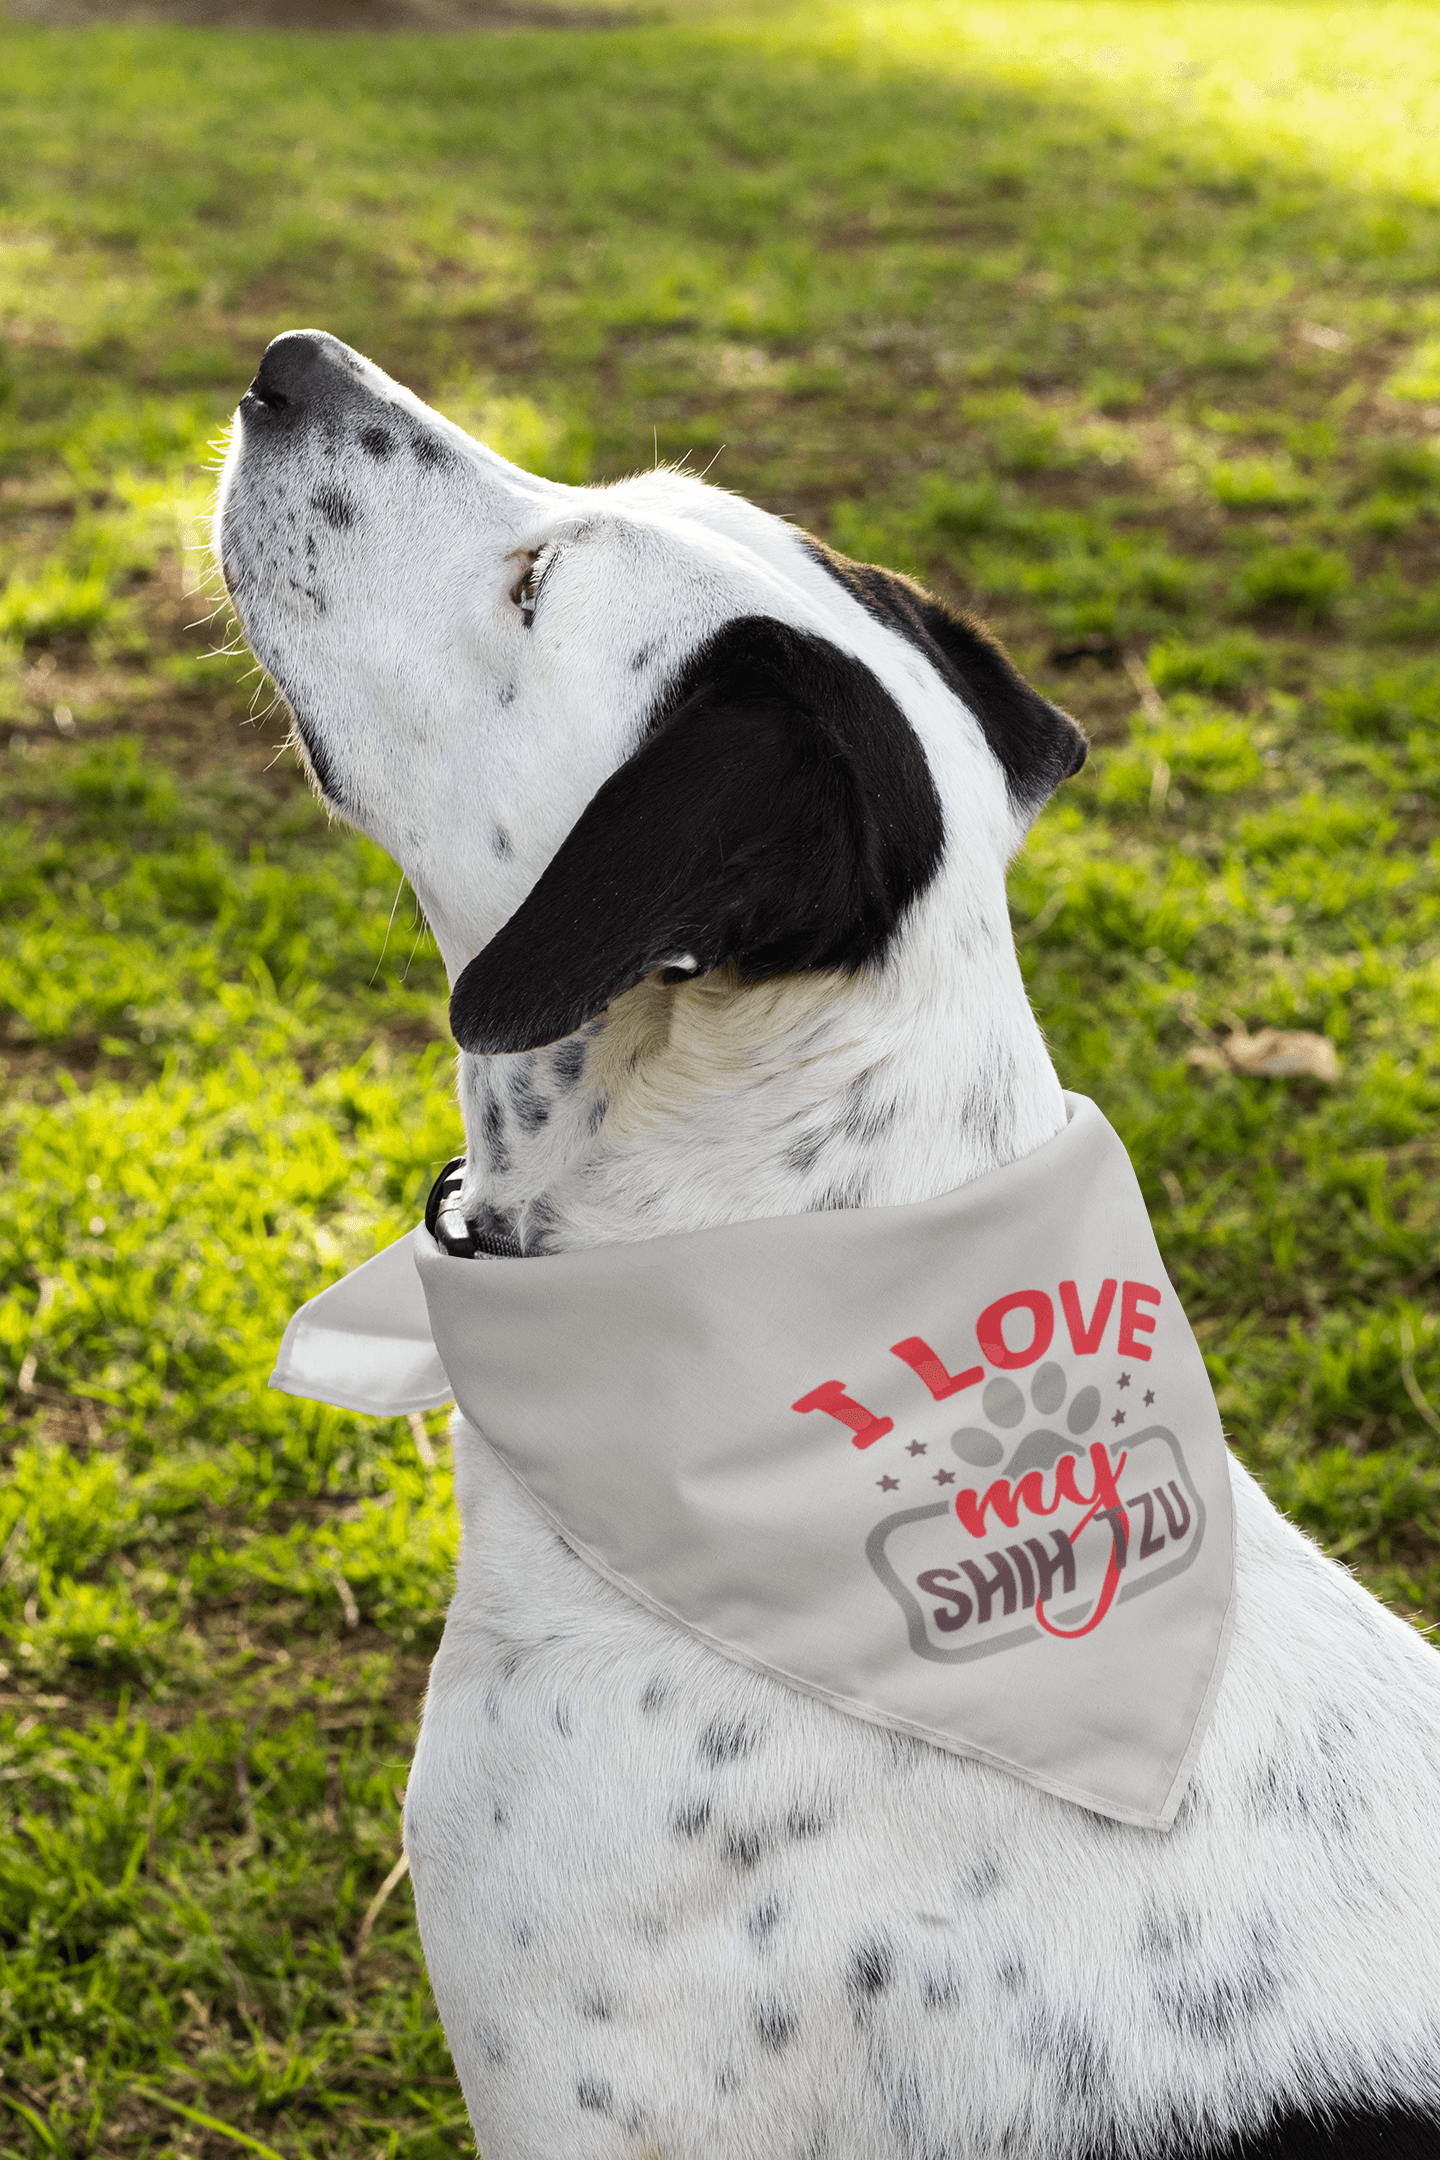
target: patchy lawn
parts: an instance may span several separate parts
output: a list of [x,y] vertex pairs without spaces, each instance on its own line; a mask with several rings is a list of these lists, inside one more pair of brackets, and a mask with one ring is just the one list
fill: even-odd
[[[909,568],[992,617],[1026,668],[1090,728],[1098,754],[1043,818],[1011,881],[1024,966],[1066,1083],[1096,1096],[1129,1143],[1238,1450],[1285,1507],[1421,1626],[1440,1620],[1440,1342],[1436,1338],[1440,965],[1440,18],[1425,5],[1040,0],[668,5],[441,36],[292,36],[168,26],[54,27],[39,0],[0,26],[0,744],[9,817],[0,846],[0,1361],[8,1474],[0,1498],[0,2148],[21,2155],[448,2156],[471,2149],[401,1883],[392,1883],[407,1755],[456,1547],[442,1420],[367,1421],[265,1392],[289,1309],[414,1219],[435,1167],[458,1146],[439,963],[387,859],[326,822],[297,783],[241,655],[217,650],[201,556],[210,446],[271,334],[307,321],[333,329],[524,464],[572,480],[684,457],[847,550]],[[1330,1038],[1339,1078],[1240,1071],[1264,1027]]]

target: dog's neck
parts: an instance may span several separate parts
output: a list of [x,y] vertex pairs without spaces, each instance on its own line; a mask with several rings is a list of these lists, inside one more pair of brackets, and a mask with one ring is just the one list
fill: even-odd
[[831,1208],[902,1204],[932,1197],[1037,1148],[1065,1122],[1060,1087],[1024,993],[1000,883],[999,905],[977,906],[973,884],[962,915],[935,900],[918,911],[882,966],[853,976],[801,975],[745,986],[728,970],[671,988],[652,977],[615,1002],[603,1019],[561,1044],[524,1055],[460,1059],[468,1163],[459,1205],[488,1233],[514,1238],[526,1254],[632,1241],[738,1221]]

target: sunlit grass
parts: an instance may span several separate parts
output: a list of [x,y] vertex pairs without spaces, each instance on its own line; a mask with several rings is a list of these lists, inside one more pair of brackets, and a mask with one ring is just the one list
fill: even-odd
[[[440,969],[393,865],[325,819],[272,749],[282,733],[205,580],[202,519],[218,437],[267,337],[304,321],[335,329],[522,464],[573,481],[683,456],[847,549],[907,567],[998,622],[1023,665],[1086,720],[1097,755],[1041,821],[1011,880],[1023,966],[1066,1084],[1094,1093],[1128,1140],[1238,1449],[1283,1504],[1420,1623],[1440,1619],[1440,1342],[1435,1339],[1440,976],[1440,301],[1440,18],[1429,7],[1062,0],[748,8],[686,0],[661,21],[465,40],[245,38],[158,29],[0,30],[0,708],[8,818],[0,849],[0,1369],[9,1424],[0,1516],[0,2149],[26,2154],[234,2153],[242,2136],[293,2159],[466,2149],[402,1883],[354,1964],[362,1917],[398,1854],[398,1794],[456,1546],[441,1424],[361,1420],[266,1392],[275,1345],[291,1307],[413,1221],[433,1171],[458,1145]],[[1339,1084],[1234,1077],[1217,1046],[1261,1025],[1323,1032],[1340,1051]]]

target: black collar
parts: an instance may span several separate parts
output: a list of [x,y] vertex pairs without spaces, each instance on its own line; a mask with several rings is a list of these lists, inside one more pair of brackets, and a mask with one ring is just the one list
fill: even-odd
[[513,1229],[513,1219],[484,1207],[479,1215],[467,1218],[454,1202],[463,1182],[465,1156],[450,1159],[435,1180],[426,1202],[424,1218],[427,1229],[446,1253],[458,1257],[491,1257],[518,1258],[525,1257]]

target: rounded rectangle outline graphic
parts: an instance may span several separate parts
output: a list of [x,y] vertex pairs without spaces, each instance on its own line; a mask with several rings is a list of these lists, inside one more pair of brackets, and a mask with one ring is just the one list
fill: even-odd
[[[888,1515],[873,1527],[866,1540],[866,1558],[904,1612],[912,1652],[933,1662],[964,1663],[1046,1638],[1041,1629],[1031,1621],[984,1641],[965,1648],[941,1649],[930,1642],[920,1604],[889,1561],[884,1548],[889,1536],[906,1524],[953,1511],[953,1502],[942,1501]],[[1115,1598],[1117,1606],[1152,1590],[1187,1570],[1202,1547],[1206,1526],[1206,1509],[1185,1464],[1178,1440],[1170,1428],[1156,1424],[1130,1437],[1131,1450],[1150,1440],[1162,1440],[1168,1447],[1195,1510],[1195,1535],[1186,1553],[1139,1578],[1122,1583]],[[1084,1603],[1054,1615],[1062,1625],[1083,1616],[1090,1606]]]

